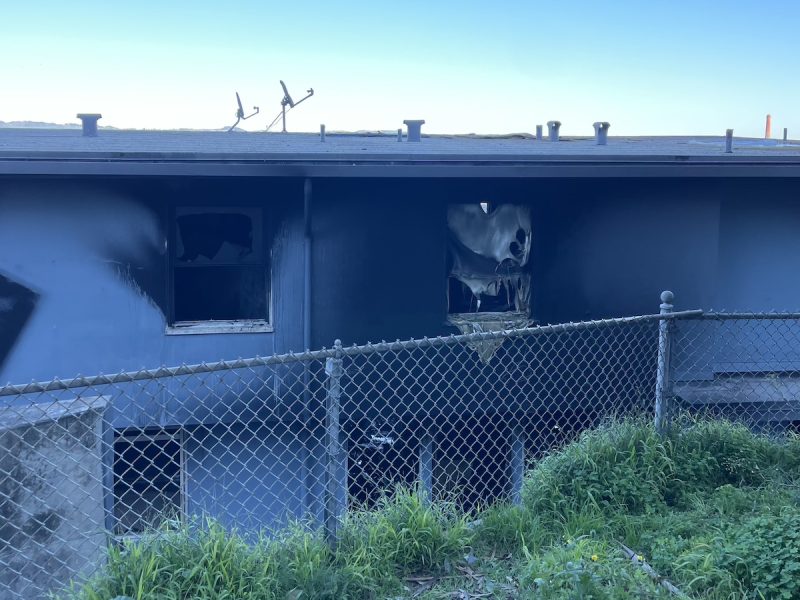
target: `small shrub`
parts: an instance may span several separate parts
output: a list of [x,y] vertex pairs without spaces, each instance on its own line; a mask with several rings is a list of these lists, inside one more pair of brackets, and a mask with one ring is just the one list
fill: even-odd
[[349,565],[365,573],[368,577],[381,581],[391,580],[396,573],[403,574],[425,571],[434,572],[442,570],[446,564],[462,555],[470,542],[471,535],[463,515],[459,514],[453,505],[430,502],[422,492],[405,488],[397,488],[393,495],[382,498],[375,509],[354,512],[347,519],[342,529],[341,541],[336,553],[339,565]]
[[765,598],[771,598],[791,600],[800,599],[800,511],[796,508],[787,508],[782,513],[755,516],[743,522],[734,532],[726,564],[729,570],[743,579],[747,586]]
[[559,452],[548,456],[535,467],[527,479],[523,494],[526,505],[534,512],[541,510],[559,511],[590,505],[599,509],[624,510],[633,514],[644,512],[662,504],[664,490],[673,477],[674,470],[669,443],[659,436],[651,424],[639,419],[631,419],[601,426],[597,429],[585,432],[577,440]]
[[117,597],[145,600],[156,598],[160,600],[231,598],[246,600],[284,599],[289,595],[327,599],[362,597],[360,583],[349,570],[334,569],[331,553],[320,537],[297,526],[293,527],[280,539],[249,544],[235,532],[230,532],[213,520],[202,524],[166,528],[110,549],[106,564],[96,576],[81,586],[75,586],[61,597],[77,600],[104,600]]
[[523,507],[503,504],[489,507],[480,515],[480,522],[475,531],[474,544],[483,549],[504,552],[514,552],[524,547],[537,549],[545,542],[549,532],[542,527],[539,516],[532,514]]
[[727,484],[738,486],[757,486],[765,483],[778,445],[768,437],[756,434],[743,425],[720,420],[698,420],[676,434],[673,443],[676,481],[680,487],[676,495],[697,490],[712,490]]

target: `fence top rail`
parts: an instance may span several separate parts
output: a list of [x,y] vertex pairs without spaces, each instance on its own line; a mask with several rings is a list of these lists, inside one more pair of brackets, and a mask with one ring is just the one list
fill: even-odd
[[800,312],[736,312],[714,311],[700,311],[700,314],[690,317],[683,317],[704,320],[800,320]]
[[491,332],[480,332],[465,334],[374,343],[344,347],[337,341],[333,348],[250,358],[149,369],[105,375],[79,376],[72,378],[22,384],[8,384],[0,387],[0,397],[75,389],[199,374],[309,362],[352,356],[461,344],[510,338],[527,337],[552,333],[565,332],[703,316],[702,310],[690,310],[671,313],[645,315],[545,325]]

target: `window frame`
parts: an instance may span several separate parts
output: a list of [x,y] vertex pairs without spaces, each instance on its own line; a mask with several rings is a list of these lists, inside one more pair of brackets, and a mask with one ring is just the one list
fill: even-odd
[[113,537],[117,542],[125,540],[135,540],[140,538],[144,532],[131,530],[127,531],[118,531],[119,524],[116,509],[117,502],[121,502],[114,489],[116,482],[116,475],[114,471],[117,459],[117,444],[127,444],[134,446],[135,442],[145,441],[149,443],[166,442],[175,442],[178,446],[179,500],[176,507],[179,521],[184,522],[188,513],[188,481],[186,467],[187,454],[186,449],[186,432],[183,427],[160,429],[153,431],[149,428],[141,429],[126,429],[114,431],[113,448],[113,462],[111,468],[114,478],[111,491],[114,528]]
[[[274,238],[273,220],[267,206],[256,203],[239,203],[228,205],[219,202],[207,203],[202,201],[190,203],[172,203],[167,206],[167,246],[165,254],[166,262],[167,309],[165,335],[188,335],[250,333],[274,333],[273,320],[273,261],[272,242]],[[175,314],[175,269],[178,268],[175,254],[177,246],[177,214],[180,209],[201,210],[213,211],[218,209],[233,213],[237,208],[251,210],[255,209],[261,214],[261,255],[259,264],[264,266],[267,286],[266,308],[268,313],[264,319],[240,319],[176,321]]]

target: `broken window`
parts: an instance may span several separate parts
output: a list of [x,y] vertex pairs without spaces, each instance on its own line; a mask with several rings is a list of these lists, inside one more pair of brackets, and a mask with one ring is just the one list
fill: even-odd
[[[463,333],[488,332],[520,328],[531,325],[530,310],[531,278],[528,263],[530,257],[532,234],[530,214],[527,206],[481,202],[477,204],[457,204],[448,206],[449,252],[448,302],[449,322]],[[482,360],[488,363],[502,344],[503,339],[477,341],[470,344]]]
[[114,444],[114,499],[115,535],[128,535],[141,533],[148,529],[161,526],[165,521],[178,519],[182,517],[184,499],[182,470],[183,464],[181,431],[161,431],[155,432],[123,432],[116,434]]
[[528,208],[520,205],[504,204],[493,206],[486,201],[479,204],[463,204],[451,205],[448,209],[450,267],[448,289],[448,309],[451,314],[514,312],[528,315],[531,283],[528,265],[531,247],[531,222]]
[[172,266],[172,324],[178,326],[211,321],[233,322],[244,321],[269,323],[269,264],[264,232],[263,211],[257,207],[233,208],[204,208],[177,208],[175,212],[174,237],[171,254]]

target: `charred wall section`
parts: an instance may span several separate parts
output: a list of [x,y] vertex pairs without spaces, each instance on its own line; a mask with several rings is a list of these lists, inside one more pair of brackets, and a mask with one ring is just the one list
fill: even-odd
[[[163,178],[114,179],[94,178],[50,180],[0,178],[0,321],[3,325],[0,343],[0,379],[15,382],[144,368],[267,354],[299,348],[302,342],[302,180]],[[264,232],[269,268],[272,333],[165,335],[170,316],[168,264],[169,207],[178,206],[257,206],[264,212],[269,230]]]

